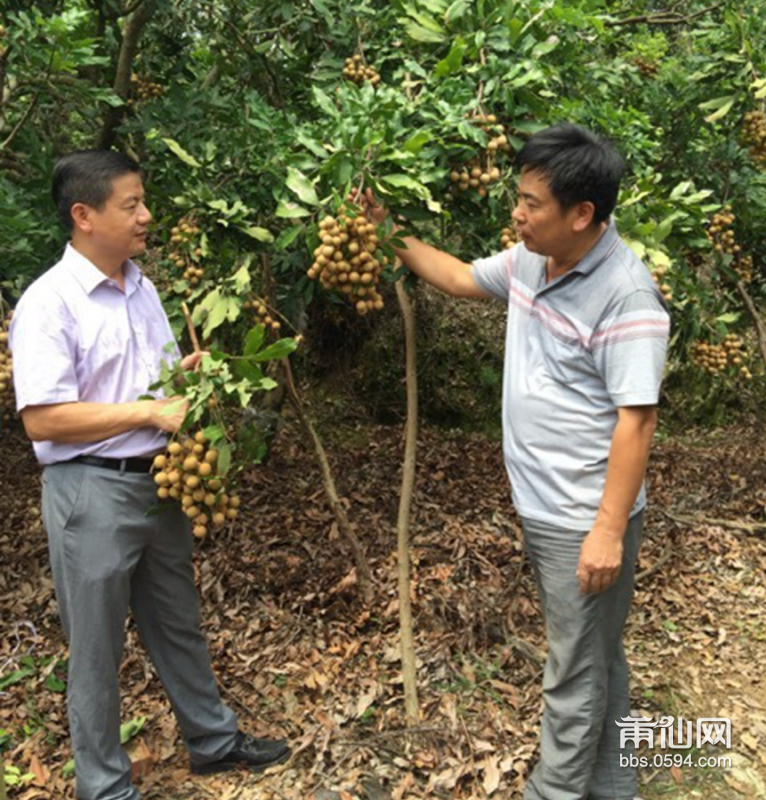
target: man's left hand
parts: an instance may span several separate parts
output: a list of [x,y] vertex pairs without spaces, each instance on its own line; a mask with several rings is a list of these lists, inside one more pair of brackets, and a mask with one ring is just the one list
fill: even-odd
[[583,541],[580,558],[576,574],[579,580],[580,590],[584,593],[598,593],[604,591],[614,584],[618,577],[622,564],[623,550],[622,537],[606,532],[598,528],[593,528]]
[[209,355],[209,351],[199,351],[186,356],[180,361],[180,366],[183,371],[195,371],[198,367],[204,355]]

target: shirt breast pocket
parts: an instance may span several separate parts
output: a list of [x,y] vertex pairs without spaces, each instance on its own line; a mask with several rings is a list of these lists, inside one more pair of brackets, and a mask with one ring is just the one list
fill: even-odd
[[579,339],[566,338],[548,334],[543,343],[543,351],[545,370],[549,378],[561,385],[572,389],[592,381],[597,378],[597,374],[594,361],[591,353],[582,343]]

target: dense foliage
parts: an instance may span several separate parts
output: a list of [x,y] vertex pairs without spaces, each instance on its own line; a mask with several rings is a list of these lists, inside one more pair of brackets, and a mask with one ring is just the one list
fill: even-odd
[[[156,223],[149,267],[180,330],[180,302],[189,301],[206,337],[233,351],[248,329],[266,316],[292,333],[320,318],[344,325],[347,335],[365,336],[370,327],[397,324],[376,310],[360,321],[340,293],[327,293],[307,275],[320,243],[320,221],[337,214],[348,193],[370,186],[420,235],[468,259],[498,251],[514,202],[513,154],[531,132],[563,119],[583,124],[610,136],[628,159],[629,171],[617,217],[619,228],[652,267],[674,313],[673,351],[668,389],[688,414],[709,419],[734,401],[755,407],[763,388],[764,369],[745,295],[762,304],[766,277],[766,55],[761,46],[766,30],[759,0],[661,5],[640,0],[552,2],[548,0],[278,0],[269,4],[238,0],[69,0],[30,2],[5,3],[0,64],[0,282],[7,302],[54,259],[63,241],[47,197],[51,167],[56,156],[72,148],[111,144],[136,156],[145,168]],[[699,354],[723,344],[727,335],[742,342],[724,369],[709,369]],[[381,261],[381,296],[388,302],[394,265]],[[475,187],[458,176],[478,168]],[[327,355],[308,338],[317,362]],[[730,222],[709,228],[717,212]]]

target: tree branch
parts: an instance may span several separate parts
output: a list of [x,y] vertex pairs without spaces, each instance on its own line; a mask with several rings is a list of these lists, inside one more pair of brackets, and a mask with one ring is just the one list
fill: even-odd
[[756,331],[759,348],[765,367],[766,367],[766,326],[754,302],[742,281],[737,281],[737,289],[741,296],[755,324]]
[[289,397],[303,427],[314,445],[315,454],[321,470],[325,494],[335,517],[339,531],[351,548],[356,569],[360,589],[365,603],[370,606],[374,598],[372,576],[366,555],[358,538],[354,532],[338,495],[327,456],[320,438],[306,413],[293,378],[291,366],[288,359],[282,360]]
[[122,11],[115,15],[117,19],[123,17],[130,15],[141,7],[145,2],[149,2],[151,0],[134,0],[134,2],[128,4]]
[[[133,61],[137,52],[141,33],[144,27],[149,20],[154,9],[154,0],[143,0],[136,10],[126,21],[119,53],[116,74],[113,88],[115,92],[123,101],[127,101],[130,91],[130,85]],[[126,110],[126,104],[118,107],[110,107],[107,112],[97,146],[105,149],[111,147],[115,139],[116,129],[122,120]]]
[[766,531],[766,523],[749,522],[745,522],[741,520],[729,520],[716,518],[698,517],[683,515],[660,509],[660,513],[672,520],[679,523],[692,526],[699,525],[707,525],[716,526],[729,529],[742,531],[747,533],[754,534],[760,531]]
[[[0,146],[0,152],[9,148],[11,144],[33,112],[39,101],[42,92],[42,88],[37,91],[34,97],[9,135]],[[47,83],[50,78],[53,67],[56,50],[55,45],[51,51],[47,66],[46,75],[43,83]]]
[[620,20],[611,20],[604,23],[605,27],[617,27],[637,24],[658,25],[675,25],[688,23],[697,18],[708,14],[724,5],[723,1],[691,14],[685,16],[674,11],[662,12],[657,13],[631,17]]

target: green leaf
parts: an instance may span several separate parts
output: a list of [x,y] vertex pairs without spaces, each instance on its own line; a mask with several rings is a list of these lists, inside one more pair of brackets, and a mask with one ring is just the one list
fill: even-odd
[[327,157],[327,152],[324,147],[322,147],[321,143],[309,137],[306,133],[301,131],[297,134],[296,139],[297,141],[316,156],[323,159]]
[[380,180],[393,187],[411,189],[415,191],[419,191],[426,190],[426,187],[406,174],[392,174],[381,177]]
[[557,47],[560,41],[559,37],[555,35],[551,35],[543,42],[537,44],[532,51],[532,56],[537,59],[541,58],[543,56],[548,54]]
[[61,680],[52,673],[47,676],[45,683],[45,687],[50,691],[57,693],[63,693],[66,689],[66,683]]
[[234,363],[234,370],[237,375],[256,387],[261,388],[264,378],[262,370],[253,363],[239,360]]
[[182,161],[189,166],[196,168],[200,168],[201,164],[174,140],[169,138],[163,138],[163,141],[174,154]]
[[0,691],[23,680],[35,671],[31,668],[25,668],[9,673],[7,676],[0,678]]
[[740,315],[735,312],[728,312],[716,317],[716,321],[729,325],[736,323],[738,320]]
[[246,336],[243,354],[246,356],[251,356],[258,352],[262,346],[265,338],[265,327],[262,325],[257,325],[250,330]]
[[[147,718],[144,716],[128,721],[120,726],[120,741],[122,745],[126,744],[142,731],[145,727]],[[75,763],[73,758],[64,765],[61,775],[65,778],[72,778],[75,774]]]
[[288,167],[288,176],[286,180],[286,184],[299,198],[303,202],[309,205],[318,205],[319,201],[314,187],[307,177],[298,170],[292,167]]
[[304,230],[303,224],[297,224],[282,231],[276,241],[276,248],[283,251],[287,249]]
[[229,310],[228,298],[222,296],[212,308],[205,320],[203,331],[204,338],[207,338],[211,332],[221,325],[227,318]]
[[699,108],[704,111],[709,110],[713,110],[715,112],[705,117],[705,122],[714,122],[720,119],[730,111],[737,98],[735,94],[721,97],[699,104]]
[[415,41],[426,43],[441,43],[446,39],[446,35],[442,32],[440,33],[425,27],[412,21],[408,20],[405,25],[406,33]]
[[438,62],[435,67],[434,72],[437,77],[444,77],[455,73],[460,70],[467,47],[466,43],[459,35],[452,44],[449,54],[443,59]]
[[704,118],[706,122],[710,123],[715,122],[721,119],[730,111],[734,103],[734,99],[732,101],[723,106],[715,112],[711,114]]
[[222,442],[218,449],[219,453],[217,465],[219,475],[223,476],[226,475],[230,467],[232,458],[231,448],[228,442]]
[[250,226],[241,228],[242,232],[260,242],[270,243],[274,241],[274,236],[265,228],[254,226]]
[[472,3],[468,0],[455,0],[445,13],[445,21],[447,25],[451,25],[463,16],[471,7]]
[[667,254],[661,250],[649,248],[647,251],[647,255],[653,264],[660,267],[669,268],[672,262]]
[[281,359],[285,357],[295,350],[297,345],[294,339],[290,338],[286,338],[277,341],[254,355],[252,360],[259,362]]
[[339,117],[339,111],[335,104],[328,95],[315,85],[312,90],[316,102],[323,111],[330,116],[335,118]]
[[140,716],[120,725],[120,742],[124,745],[130,741],[144,729],[147,719],[145,716]]
[[672,200],[677,200],[683,195],[690,189],[692,185],[692,181],[684,181],[679,184],[671,191],[670,198]]
[[292,201],[280,200],[280,201],[275,212],[276,217],[289,219],[310,216],[311,212],[296,203]]
[[234,275],[232,278],[236,290],[239,294],[243,294],[250,290],[251,280],[248,265],[243,265]]
[[203,434],[209,442],[214,443],[225,437],[225,431],[219,425],[210,425],[203,429]]
[[422,130],[412,135],[405,143],[402,148],[406,151],[417,155],[423,147],[431,139],[431,135],[428,131]]

